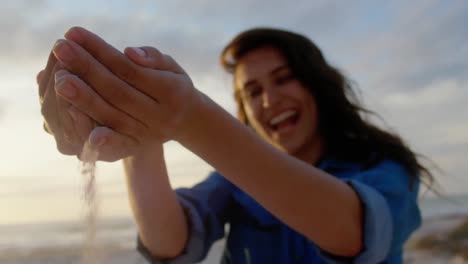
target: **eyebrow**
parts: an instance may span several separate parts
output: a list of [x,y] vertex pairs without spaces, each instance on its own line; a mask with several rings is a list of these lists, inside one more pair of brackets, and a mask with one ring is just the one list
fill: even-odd
[[289,70],[289,69],[288,65],[284,64],[282,65],[281,65],[277,67],[270,72],[270,75],[273,75],[285,69],[288,70]]
[[[275,68],[271,71],[270,71],[269,75],[272,76],[273,76],[279,72],[286,69],[287,70],[289,70],[289,68],[287,64],[283,64]],[[246,89],[247,89],[247,87],[252,85],[256,83],[256,80],[250,80],[243,84],[243,88]]]

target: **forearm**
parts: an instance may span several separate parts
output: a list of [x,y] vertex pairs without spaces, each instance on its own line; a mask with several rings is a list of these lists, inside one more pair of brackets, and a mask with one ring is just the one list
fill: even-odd
[[356,194],[350,186],[330,175],[312,166],[276,149],[264,141],[209,99],[203,95],[203,102],[197,105],[193,115],[198,118],[191,118],[193,124],[188,125],[190,133],[180,134],[179,142],[204,159],[226,177],[248,193],[272,213],[285,223],[310,239],[323,249],[338,255],[353,255],[360,250],[362,235],[360,202]]
[[125,159],[124,164],[126,174],[130,205],[132,209],[142,242],[151,252],[154,256],[166,258],[177,256],[183,249],[188,237],[188,228],[186,219],[184,213],[175,193],[172,189],[168,178],[163,153],[163,148],[161,144],[150,151],[143,151],[136,155]]

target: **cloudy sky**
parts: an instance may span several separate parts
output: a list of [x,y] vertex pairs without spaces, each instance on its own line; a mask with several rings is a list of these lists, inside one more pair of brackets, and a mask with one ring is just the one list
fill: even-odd
[[[127,46],[150,45],[172,55],[190,74],[196,86],[233,114],[235,110],[231,94],[231,79],[218,66],[218,54],[229,39],[242,30],[257,26],[279,27],[296,31],[307,35],[321,47],[329,61],[345,72],[356,84],[367,106],[381,115],[391,129],[401,134],[415,150],[426,155],[442,168],[443,173],[437,173],[437,180],[447,193],[465,193],[468,185],[468,164],[465,160],[468,154],[468,36],[465,26],[468,22],[468,4],[465,0],[441,1],[334,1],[327,0],[305,1],[218,1],[210,0],[188,1],[175,0],[169,1],[121,0],[106,4],[102,1],[19,0],[15,1],[0,0],[0,145],[2,150],[0,168],[0,223],[63,220],[75,218],[80,214],[80,196],[82,180],[78,170],[78,162],[75,158],[61,155],[56,151],[53,139],[43,132],[35,81],[35,74],[43,68],[52,45],[70,26],[79,25],[92,30],[121,50]],[[129,214],[121,163],[98,163],[98,182],[104,216],[125,216]],[[166,148],[169,171],[174,186],[189,186],[206,176],[211,167],[175,143],[167,143]]]

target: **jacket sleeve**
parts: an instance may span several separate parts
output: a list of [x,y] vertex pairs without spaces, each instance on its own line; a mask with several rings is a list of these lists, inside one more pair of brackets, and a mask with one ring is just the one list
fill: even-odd
[[359,197],[363,207],[363,249],[358,255],[352,258],[342,258],[334,256],[323,251],[319,251],[326,263],[379,263],[383,262],[388,263],[403,263],[401,258],[404,244],[412,232],[420,226],[421,222],[421,217],[417,201],[419,183],[416,179],[413,184],[413,189],[410,191],[410,185],[411,177],[401,165],[391,161],[384,161],[375,167],[366,171],[360,173],[355,177],[345,180],[355,191]]
[[181,188],[176,190],[177,196],[184,210],[189,226],[189,237],[185,248],[181,255],[170,259],[162,259],[154,257],[146,248],[138,236],[137,243],[137,249],[150,263],[157,264],[172,264],[193,263],[198,262],[204,259],[213,243],[224,236],[224,227],[228,218],[229,208],[232,203],[232,184],[216,172],[212,172],[205,180],[191,188]]

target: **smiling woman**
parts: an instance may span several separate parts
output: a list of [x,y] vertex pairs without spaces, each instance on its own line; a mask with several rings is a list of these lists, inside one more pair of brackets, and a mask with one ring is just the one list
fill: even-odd
[[248,53],[238,60],[235,70],[235,88],[242,98],[241,103],[246,123],[265,139],[285,152],[312,164],[316,163],[323,151],[323,141],[318,129],[318,119],[317,104],[314,97],[309,93],[291,70],[286,60],[279,50],[271,46],[258,48],[253,52]]
[[[327,59],[359,83],[367,106],[383,116],[393,131],[398,131],[415,150],[419,150],[439,164],[445,173],[437,180],[448,194],[467,193],[468,149],[468,63],[466,24],[468,20],[468,1],[388,1],[384,3],[372,1],[313,1],[303,0],[265,5],[264,1],[253,0],[245,1],[118,1],[113,4],[86,0],[76,1],[2,1],[0,29],[0,142],[1,149],[0,180],[0,223],[12,223],[66,220],[77,220],[80,208],[79,194],[70,191],[79,188],[80,179],[75,156],[58,156],[54,139],[43,131],[35,83],[36,72],[43,67],[53,43],[70,25],[79,24],[95,31],[119,49],[129,45],[157,45],[158,49],[171,53],[190,75],[196,87],[234,114],[236,101],[232,100],[230,80],[216,68],[216,59],[229,37],[244,29],[258,25],[285,27],[311,37],[319,45]],[[125,188],[125,179],[121,164],[100,162],[98,180],[103,191],[103,210],[117,216],[130,217]],[[186,155],[173,151],[177,141],[164,145],[164,154],[172,189],[201,181],[213,168],[199,168],[202,161],[193,157],[192,150],[185,150]],[[295,127],[302,124],[304,114],[295,101],[290,103],[291,109],[281,108],[265,121],[264,129],[272,133],[264,138],[279,150],[287,150],[294,139],[285,135],[297,133]],[[256,159],[258,155],[235,137],[224,137],[220,129],[209,135],[220,148],[230,150],[229,141],[244,147],[243,155],[229,155],[230,159],[238,160],[245,156],[251,159],[258,171],[245,176],[253,178],[265,175],[258,185],[268,185],[272,181],[262,167],[274,162]],[[274,250],[285,248],[287,243],[279,244],[292,232],[286,232],[288,225],[277,228],[256,213],[254,222],[262,230],[281,230],[281,239],[276,240]],[[26,235],[10,235],[14,239],[35,237],[40,245],[60,246],[69,241],[66,236],[58,243],[48,243],[43,234],[59,234],[45,232],[36,236],[23,229],[16,229]],[[278,195],[294,209],[300,208],[288,198],[300,191],[296,188],[289,188],[285,195]],[[193,199],[188,195],[189,204],[199,209],[201,203],[213,205],[212,199]],[[369,176],[371,186],[387,197],[394,189],[384,189]],[[459,209],[447,211],[450,206],[439,206],[434,211],[445,214],[458,213]],[[237,256],[249,253],[251,262],[256,256],[253,250],[245,250],[240,244]],[[149,187],[147,192],[140,191],[141,197],[157,193],[158,189]],[[149,243],[145,242],[153,255],[165,257]],[[216,200],[222,200],[221,190],[210,195]],[[115,240],[135,243],[130,233],[123,239]],[[149,186],[157,185],[160,181],[142,180],[138,178]],[[10,245],[13,240],[3,235],[3,245]],[[164,233],[153,232],[146,237],[164,237]],[[111,140],[106,143],[118,152],[120,148]],[[150,169],[157,175],[163,175],[164,168]],[[0,263],[25,263],[15,258]],[[152,211],[161,214],[162,208],[148,208],[145,212]],[[55,263],[35,259],[27,263]],[[119,187],[119,191],[109,190],[109,183]],[[237,222],[231,217],[225,222],[232,226]],[[194,219],[190,224],[200,218],[191,214],[186,220]],[[200,192],[210,196],[203,184]],[[426,197],[423,188],[419,193],[423,201]],[[282,74],[287,72],[277,72],[280,86]],[[284,178],[295,177],[291,170]],[[299,62],[304,60],[303,54],[298,54]],[[158,222],[148,220],[150,227]],[[416,258],[414,263],[427,263]],[[222,176],[228,176],[216,166]],[[320,216],[322,211],[310,213]],[[158,159],[149,159],[156,165]],[[319,201],[328,201],[329,195]],[[236,234],[227,231],[224,236]],[[335,169],[328,174],[338,174]],[[134,262],[120,260],[123,264]],[[289,248],[301,248],[293,244]],[[237,211],[228,210],[235,216]],[[71,263],[63,260],[57,263]],[[277,100],[276,93],[271,99]]]
[[[138,247],[151,262],[187,263],[202,260],[213,243],[225,235],[224,224],[230,224],[223,261],[230,263],[250,262],[255,263],[287,263],[299,261],[305,263],[375,263],[380,262],[401,263],[404,243],[421,222],[417,198],[420,179],[432,179],[430,174],[400,138],[375,126],[364,118],[369,111],[360,106],[344,76],[327,63],[320,50],[306,37],[292,32],[276,29],[254,29],[241,33],[228,44],[222,54],[223,66],[233,74],[240,123],[195,87],[189,76],[170,56],[152,47],[128,48],[122,53],[94,34],[82,28],[72,28],[55,44],[46,68],[39,81],[42,110],[49,132],[53,134],[60,152],[76,155],[87,138],[92,147],[98,149],[100,160],[124,160],[130,202],[139,232]],[[213,166],[216,170],[205,180],[193,187],[173,190],[169,182],[163,151],[163,143],[174,139]],[[99,127],[81,125],[99,123]]]

